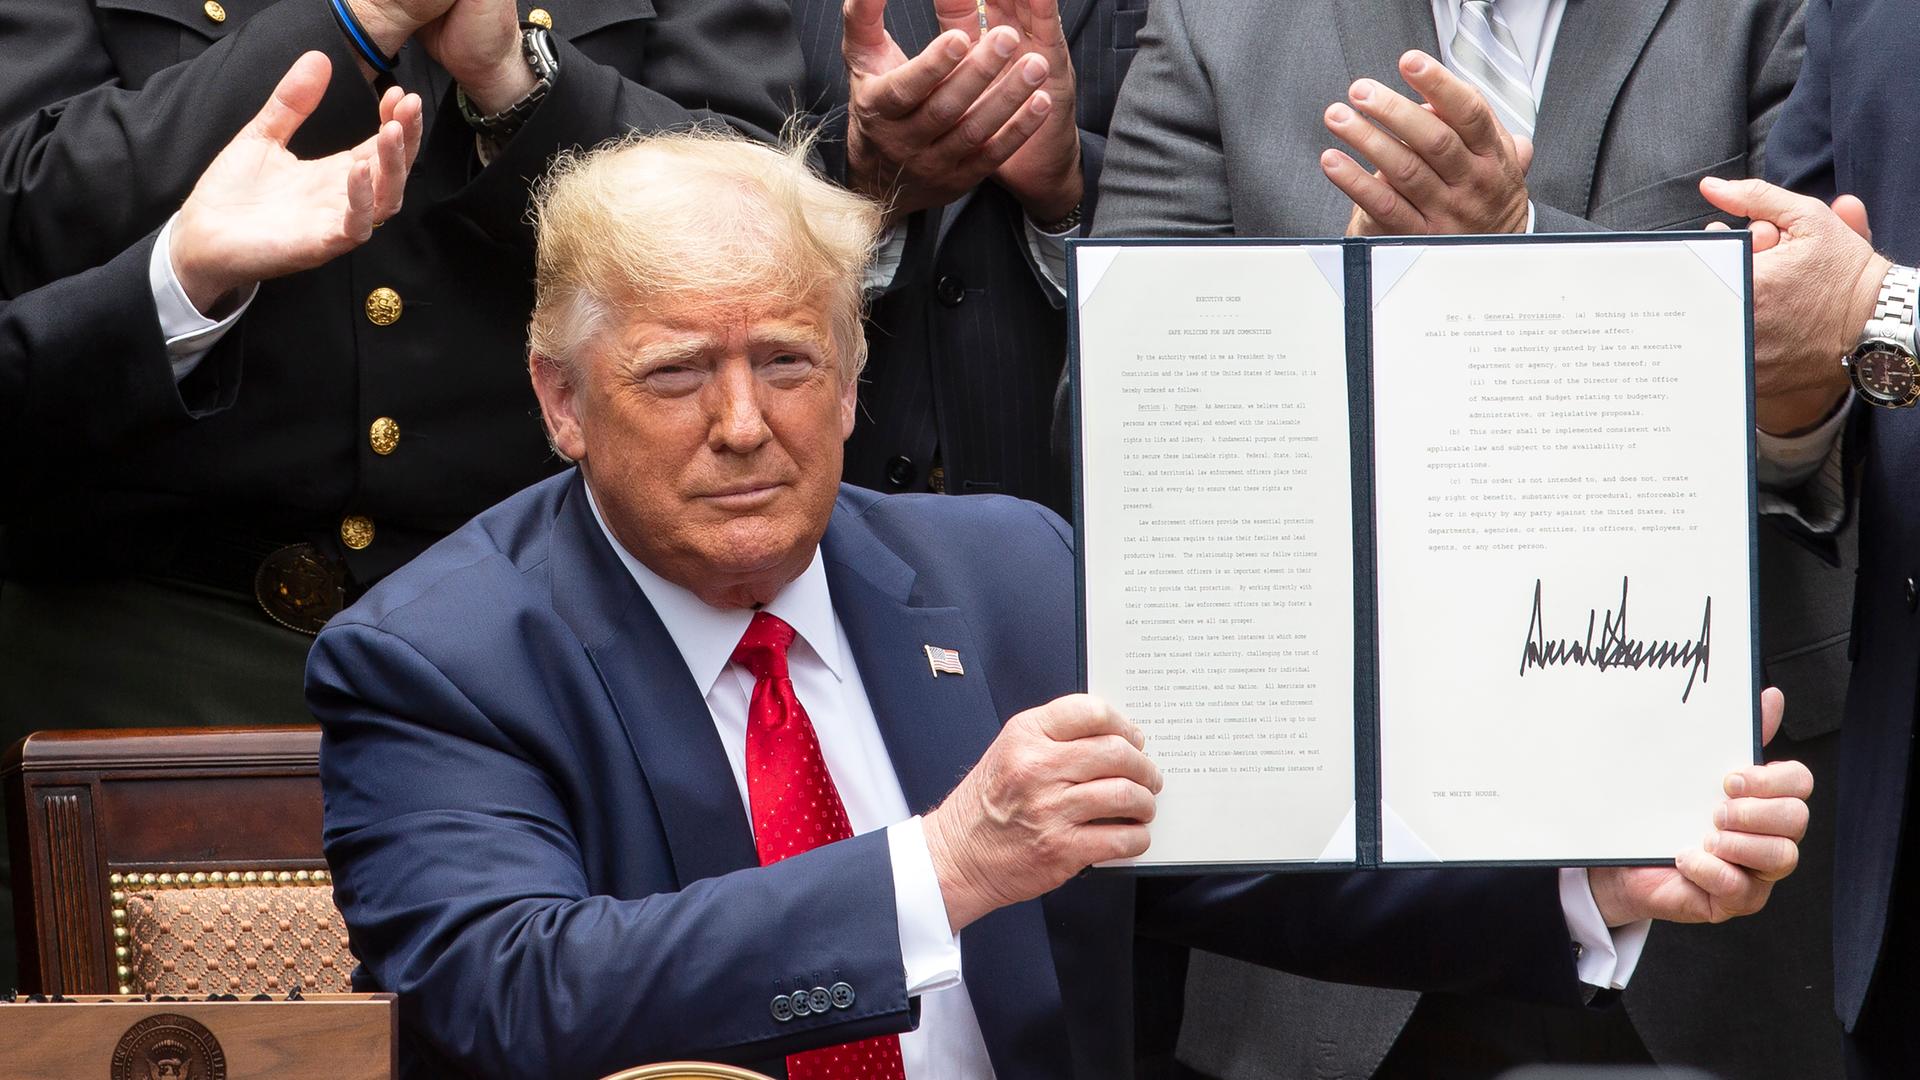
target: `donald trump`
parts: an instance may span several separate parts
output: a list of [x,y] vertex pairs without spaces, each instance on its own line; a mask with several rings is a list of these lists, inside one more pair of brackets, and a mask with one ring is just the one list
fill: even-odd
[[[634,1063],[690,1057],[731,1061],[790,1078],[1111,1078],[1131,1075],[1131,937],[1151,934],[1322,977],[1427,988],[1486,989],[1576,1005],[1623,980],[1648,918],[1719,919],[1757,909],[1794,862],[1810,780],[1795,764],[1750,768],[1706,847],[1662,868],[1169,878],[1080,875],[1092,863],[1146,851],[1160,777],[1136,727],[1104,702],[1076,693],[1073,563],[1068,526],[1042,508],[1005,497],[881,496],[837,483],[863,355],[860,281],[882,219],[877,207],[814,176],[804,158],[717,134],[653,135],[563,161],[538,196],[538,299],[531,326],[531,371],[552,445],[579,466],[492,508],[380,586],[320,635],[309,663],[308,699],[325,726],[326,845],[364,986],[400,992],[411,1075],[594,1077]],[[1632,813],[1574,770],[1567,791],[1604,812]],[[959,655],[964,674],[935,676],[926,647]]]

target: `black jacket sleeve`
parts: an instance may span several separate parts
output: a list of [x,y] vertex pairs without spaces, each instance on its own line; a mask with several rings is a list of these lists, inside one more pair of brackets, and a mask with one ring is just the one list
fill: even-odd
[[[10,296],[100,263],[158,225],[182,202],[203,168],[254,114],[298,55],[315,49],[328,53],[335,72],[322,105],[293,140],[294,151],[306,158],[349,148],[375,131],[378,100],[324,2],[278,0],[194,56],[140,78],[114,59],[92,28],[36,15],[43,29],[0,35],[0,69],[10,72],[0,111],[0,197],[0,295]],[[775,0],[659,0],[652,5],[605,4],[605,18],[556,26],[563,69],[554,91],[492,168],[474,167],[474,180],[454,195],[506,220],[486,219],[487,231],[518,232],[531,179],[564,147],[593,145],[629,132],[721,122],[762,133],[780,129],[789,88],[799,82],[800,60],[785,6]],[[472,133],[454,117],[450,88],[427,139],[473,143]],[[76,0],[48,0],[43,8],[88,10]],[[29,62],[38,49],[60,55],[58,65]],[[409,199],[420,197],[422,166],[409,186]],[[651,6],[653,18],[625,19]],[[18,64],[39,77],[20,80]]]
[[14,498],[57,467],[136,438],[149,436],[232,404],[239,386],[238,339],[224,340],[183,380],[175,383],[147,273],[154,243],[150,236],[100,267],[0,303],[0,436],[6,469],[0,471],[0,521]]

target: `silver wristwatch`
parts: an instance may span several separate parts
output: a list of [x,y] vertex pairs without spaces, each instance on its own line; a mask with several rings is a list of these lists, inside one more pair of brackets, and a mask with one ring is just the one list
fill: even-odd
[[1920,359],[1916,358],[1916,308],[1920,306],[1920,269],[1895,265],[1888,270],[1882,282],[1872,318],[1868,321],[1858,345],[1841,359],[1858,394],[1872,405],[1885,408],[1907,408],[1920,402]]
[[473,108],[463,89],[456,88],[457,105],[463,118],[477,133],[499,145],[511,139],[525,123],[551,89],[559,67],[558,56],[553,46],[550,30],[535,23],[521,23],[522,56],[536,78],[535,86],[521,99],[499,113],[483,116]]

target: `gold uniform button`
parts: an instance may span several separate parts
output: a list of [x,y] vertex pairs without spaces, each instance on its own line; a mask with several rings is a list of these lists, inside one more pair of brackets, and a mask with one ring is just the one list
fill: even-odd
[[374,523],[367,517],[360,515],[350,515],[342,520],[340,528],[341,539],[348,548],[355,550],[363,550],[371,544],[375,531]]
[[203,10],[207,17],[215,24],[223,23],[227,17],[223,6],[216,0],[206,0],[203,6]]
[[390,287],[382,286],[375,289],[368,295],[365,305],[366,314],[370,322],[381,327],[392,325],[401,317],[403,305],[400,295]]
[[527,21],[542,28],[551,30],[553,23],[552,17],[549,12],[542,8],[534,8],[528,13]]
[[943,466],[935,466],[929,472],[929,488],[933,493],[945,494],[945,476]]
[[391,417],[379,417],[371,424],[369,440],[371,448],[376,454],[384,456],[392,453],[396,448],[400,439],[400,427]]

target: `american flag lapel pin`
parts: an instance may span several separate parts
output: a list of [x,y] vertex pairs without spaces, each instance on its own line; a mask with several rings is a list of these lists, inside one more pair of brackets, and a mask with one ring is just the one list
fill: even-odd
[[937,679],[942,673],[956,676],[964,676],[965,673],[959,653],[955,650],[928,644],[923,646],[933,677]]

